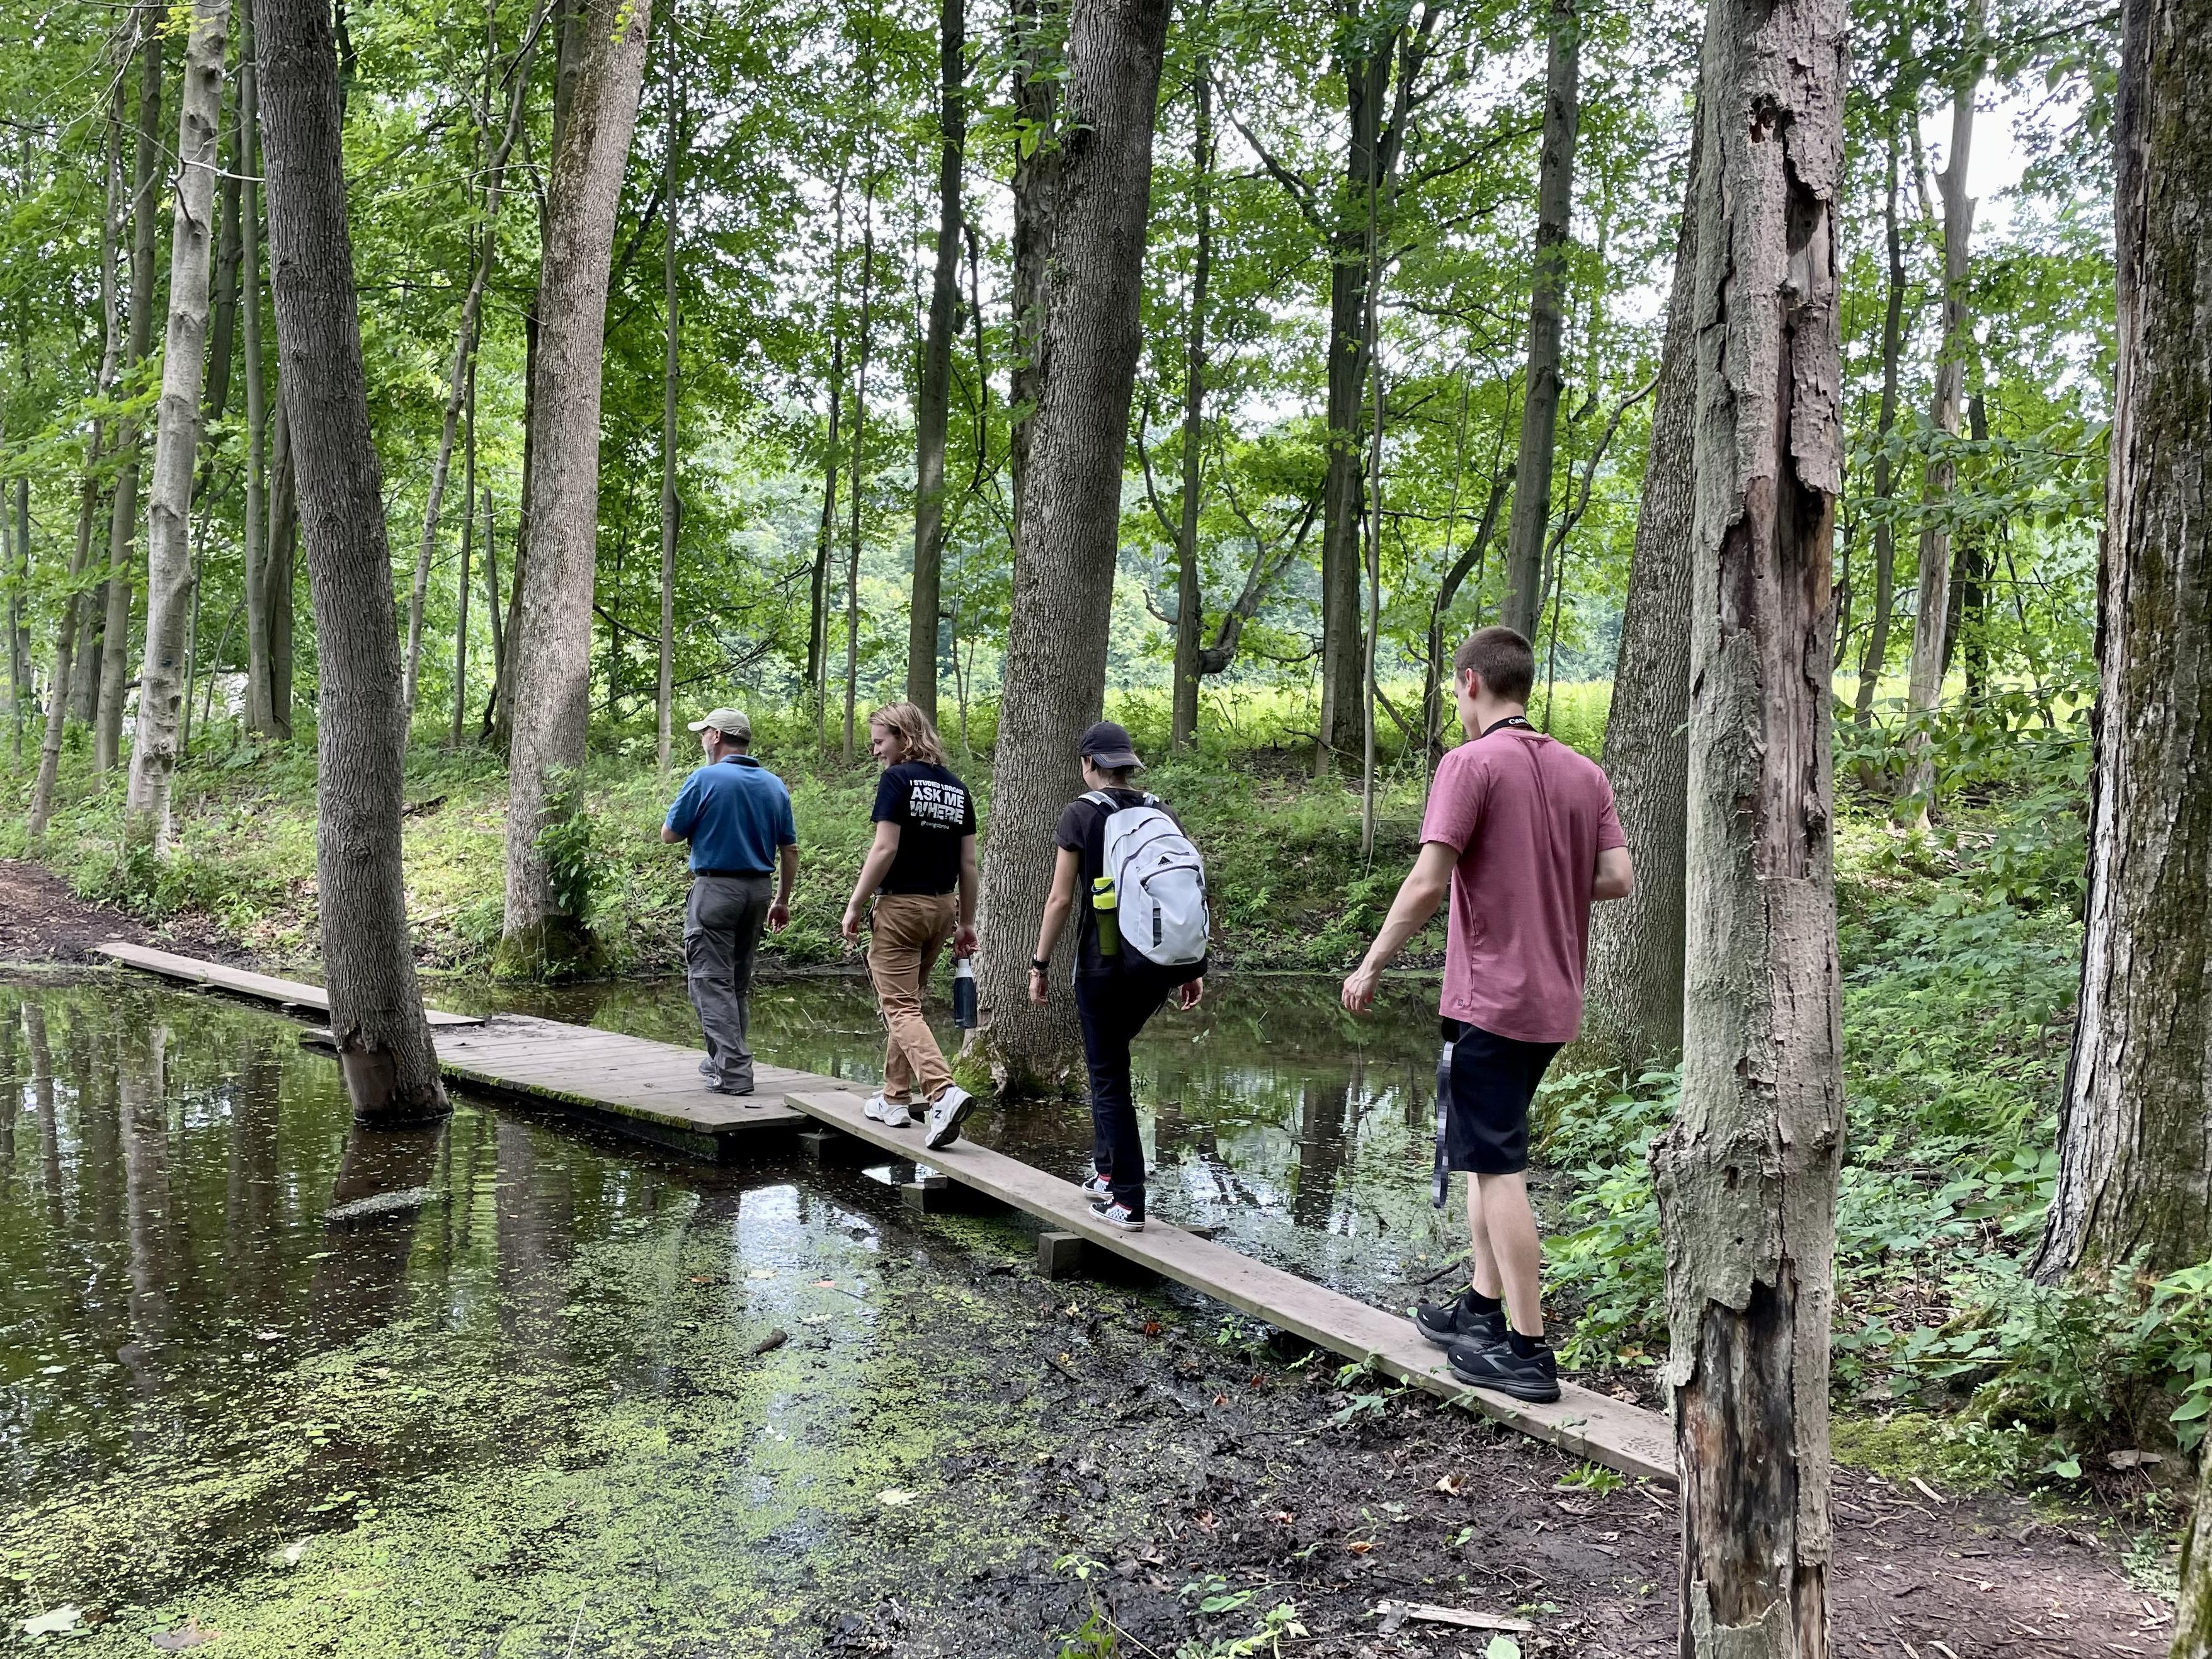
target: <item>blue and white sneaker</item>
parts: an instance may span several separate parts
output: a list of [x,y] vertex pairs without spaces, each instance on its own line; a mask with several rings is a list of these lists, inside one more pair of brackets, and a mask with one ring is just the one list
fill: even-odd
[[907,1103],[889,1103],[882,1091],[878,1091],[864,1103],[864,1115],[872,1121],[877,1121],[890,1128],[902,1128],[912,1126],[913,1120]]

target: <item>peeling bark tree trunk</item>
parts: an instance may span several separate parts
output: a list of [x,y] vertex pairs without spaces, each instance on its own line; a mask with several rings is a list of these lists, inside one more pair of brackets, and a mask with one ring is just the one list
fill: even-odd
[[1688,754],[1697,358],[1698,191],[1704,145],[1702,122],[1693,137],[1649,448],[1602,757],[1638,872],[1635,890],[1627,899],[1597,906],[1591,918],[1588,1000],[1582,1041],[1607,1066],[1625,1070],[1673,1057],[1682,1045]]
[[[1909,738],[1910,765],[1899,809],[1923,828],[1927,824],[1935,786],[1933,756],[1924,723],[1941,708],[1950,582],[1951,533],[1940,519],[1954,491],[1957,463],[1947,446],[1929,465],[1924,496],[1930,515],[1919,537],[1917,606],[1908,690],[1910,713],[1923,726]],[[1974,202],[1966,192],[1974,120],[1974,99],[1983,62],[1977,49],[1970,57],[1954,93],[1951,144],[1938,180],[1943,204],[1943,331],[1929,416],[1940,445],[1959,437],[1966,356],[1970,342],[1966,291]],[[1986,0],[1972,0],[1965,26],[1970,47],[1978,47]]]
[[190,520],[208,330],[216,176],[231,0],[195,0],[190,22],[181,90],[167,329],[152,482],[149,495],[149,572],[146,635],[126,800],[125,831],[164,848],[168,838],[171,784],[178,758],[182,709],[191,688],[185,669],[186,635],[195,581]]
[[[133,564],[139,495],[142,440],[136,419],[118,421],[118,447],[124,456],[114,486],[94,728],[95,765],[102,771],[112,769],[119,759],[134,574]],[[160,176],[160,122],[164,44],[158,33],[161,14],[150,9],[142,14],[142,77],[137,118],[132,215],[128,363],[134,368],[144,362],[149,350],[155,288],[155,214]]]
[[1528,362],[1505,563],[1506,584],[1500,623],[1534,641],[1544,602],[1544,555],[1550,520],[1550,491],[1562,378],[1560,368],[1565,256],[1571,205],[1573,159],[1579,124],[1578,78],[1579,21],[1573,0],[1552,0],[1536,231],[1529,313]]
[[318,883],[331,1024],[355,1115],[368,1119],[436,1116],[448,1109],[415,973],[401,859],[404,717],[392,692],[400,670],[377,453],[369,424],[342,166],[339,91],[330,13],[322,0],[259,0],[258,32],[274,292],[284,396],[296,431],[300,494],[306,514],[319,654]]
[[[1886,664],[1893,615],[1895,528],[1893,513],[1893,468],[1887,447],[1897,415],[1904,300],[1907,275],[1904,261],[1897,201],[1899,155],[1893,122],[1888,137],[1884,222],[1887,262],[1887,295],[1882,339],[1882,385],[1877,424],[1872,494],[1881,506],[1874,526],[1875,574],[1875,610],[1868,647],[1862,660],[1854,708],[1855,724],[1868,726],[1879,678]],[[1861,787],[1871,788],[1875,779],[1863,769]]]
[[[2082,990],[2060,1119],[2060,1175],[2035,1270],[2045,1280],[2139,1257],[2145,1272],[2161,1273],[2212,1255],[2212,1135],[2204,1105],[2212,1065],[2212,912],[2204,873],[2212,845],[2212,258],[2204,234],[2212,220],[2212,37],[2199,10],[2166,0],[2128,0],[2122,11],[2123,46],[2118,110],[2118,376],[2099,604],[2099,681]],[[2199,1654],[2212,1647],[2212,1564],[2199,1548],[2191,1563],[2190,1595]]]
[[1184,405],[1182,439],[1182,488],[1176,542],[1178,598],[1173,671],[1170,746],[1180,752],[1195,746],[1201,673],[1203,599],[1198,538],[1202,481],[1202,425],[1205,391],[1206,304],[1212,260],[1211,195],[1214,155],[1212,89],[1207,63],[1201,58],[1194,72],[1194,204],[1195,228],[1193,277],[1186,332]]
[[617,210],[641,88],[648,25],[648,0],[590,0],[578,35],[580,67],[551,168],[541,303],[527,567],[518,573],[524,589],[514,664],[511,787],[506,848],[505,929],[500,952],[508,969],[538,974],[574,958],[581,945],[580,920],[561,909],[538,836],[571,808],[556,775],[584,762],[588,720],[605,317]]
[[963,0],[941,0],[939,220],[933,283],[916,392],[917,458],[914,559],[905,697],[936,719],[945,519],[945,444],[950,408],[951,357],[957,321],[959,265],[963,223],[961,169],[965,142]]
[[985,863],[980,992],[992,1015],[985,1042],[1002,1088],[1064,1075],[1071,1058],[1072,1010],[1064,977],[1055,975],[1054,1005],[1040,1010],[1026,1000],[1028,966],[1049,883],[1058,811],[1080,790],[1076,741],[1102,708],[1130,400],[1140,337],[1140,282],[1150,192],[1154,106],[1166,33],[1168,0],[1091,0],[1069,9],[1060,96],[1066,100],[1045,141],[1016,168],[1017,233],[1039,254],[1027,454],[1020,486],[1020,532],[993,781],[993,855]]
[[1703,55],[1695,325],[1698,342],[1685,1030],[1682,1104],[1652,1155],[1666,1248],[1670,1353],[1662,1377],[1670,1392],[1681,1482],[1680,1652],[1707,1659],[1816,1659],[1826,1652],[1830,1458],[1827,1413],[1834,1210],[1844,1131],[1832,848],[1830,569],[1843,457],[1836,205],[1843,179],[1845,14],[1842,0],[1710,0]]

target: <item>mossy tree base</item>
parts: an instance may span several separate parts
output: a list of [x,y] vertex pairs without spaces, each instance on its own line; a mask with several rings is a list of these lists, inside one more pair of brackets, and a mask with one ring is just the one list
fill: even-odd
[[573,916],[553,915],[532,925],[505,933],[495,951],[492,964],[493,975],[502,980],[537,982],[556,982],[592,977],[605,973],[608,960],[602,944],[586,926]]

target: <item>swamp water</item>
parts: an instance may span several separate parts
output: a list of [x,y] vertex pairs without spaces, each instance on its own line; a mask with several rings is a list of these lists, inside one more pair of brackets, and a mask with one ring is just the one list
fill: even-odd
[[[677,1654],[821,1651],[827,1605],[871,1604],[886,1585],[1048,1566],[1031,1511],[1029,1467],[1073,1462],[1082,1431],[1030,1380],[1083,1346],[1050,1322],[1071,1293],[1030,1279],[1030,1235],[1014,1219],[911,1216],[878,1171],[820,1169],[780,1152],[739,1167],[706,1167],[546,1117],[457,1097],[452,1120],[429,1131],[366,1131],[350,1124],[337,1071],[283,1017],[120,976],[0,986],[0,1644],[131,1654],[201,1645],[227,1653]],[[1449,1251],[1449,1231],[1425,1204],[1434,1028],[1410,987],[1382,1018],[1354,1027],[1314,981],[1224,982],[1199,1014],[1156,1019],[1137,1062],[1160,1215],[1218,1224],[1225,1242],[1343,1288],[1395,1303]],[[755,1045],[777,1062],[872,1081],[881,1042],[865,987],[814,979],[759,988]],[[680,1042],[693,1038],[679,987],[571,990],[532,1011]],[[979,1114],[976,1137],[1066,1175],[1079,1172],[1088,1137],[1079,1108]],[[1169,1321],[1218,1318],[1212,1304],[1158,1286],[1139,1291]],[[1045,1631],[992,1651],[1054,1651]]]

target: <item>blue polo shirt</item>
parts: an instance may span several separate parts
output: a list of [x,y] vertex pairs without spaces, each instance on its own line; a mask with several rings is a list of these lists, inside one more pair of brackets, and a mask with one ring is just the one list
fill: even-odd
[[693,871],[769,874],[775,867],[778,848],[797,843],[790,794],[783,781],[750,755],[736,755],[691,772],[667,814],[666,829],[690,842],[690,864]]

